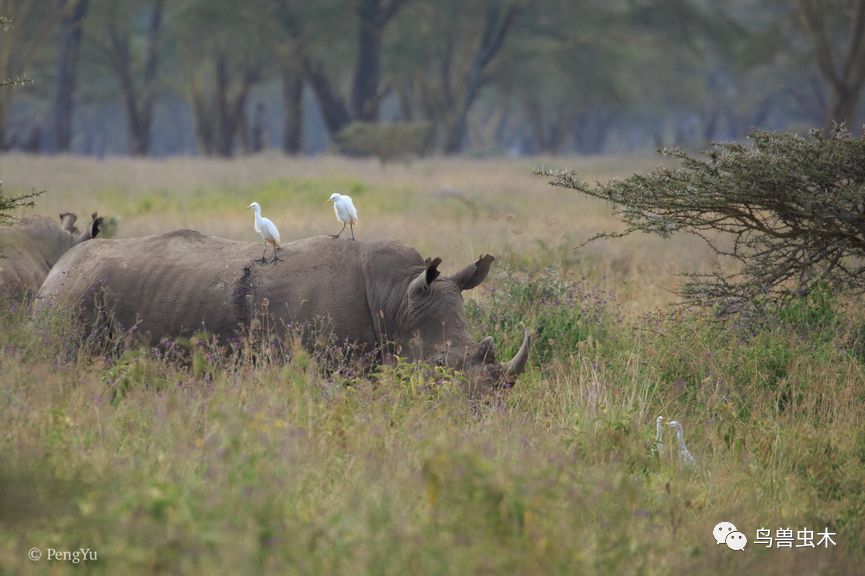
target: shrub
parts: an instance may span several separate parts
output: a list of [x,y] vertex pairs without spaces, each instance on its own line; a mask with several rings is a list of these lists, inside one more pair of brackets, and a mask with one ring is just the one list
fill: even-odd
[[853,136],[841,127],[826,134],[815,131],[806,136],[755,131],[749,137],[753,145],[718,144],[700,157],[680,150],[663,150],[664,154],[679,161],[678,168],[658,167],[652,172],[589,187],[572,171],[541,170],[537,173],[552,177],[551,185],[572,189],[612,203],[614,212],[627,225],[623,232],[599,234],[593,238],[618,237],[638,231],[668,236],[681,230],[701,237],[716,253],[733,265],[707,274],[691,274],[681,293],[691,303],[720,305],[724,311],[740,309],[742,305],[770,301],[784,301],[823,286],[832,291],[851,290],[865,293],[865,235],[862,224],[865,211],[865,138]]
[[406,122],[387,124],[380,124],[361,122],[353,122],[341,131],[337,136],[334,144],[337,151],[350,156],[365,157],[376,156],[382,164],[396,160],[404,160],[414,156],[423,156],[427,154],[430,148],[432,139],[432,126],[427,122]]
[[515,353],[521,341],[518,328],[521,322],[531,326],[534,336],[530,361],[541,366],[554,359],[576,354],[579,344],[590,339],[596,340],[605,338],[610,320],[611,308],[607,306],[611,296],[595,286],[563,278],[558,271],[548,269],[524,279],[517,275],[509,272],[498,287],[485,290],[492,298],[482,306],[471,301],[467,303],[466,311],[470,324],[477,329],[479,337],[493,335],[498,343],[497,353],[506,358]]

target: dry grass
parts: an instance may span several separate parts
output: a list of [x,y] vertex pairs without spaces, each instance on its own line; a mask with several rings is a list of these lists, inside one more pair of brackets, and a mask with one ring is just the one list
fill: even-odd
[[[67,335],[69,326],[57,317],[30,322],[22,309],[0,309],[0,574],[58,573],[82,569],[105,574],[715,574],[850,574],[858,572],[865,554],[865,324],[861,305],[819,295],[781,310],[761,323],[718,324],[703,312],[666,308],[677,273],[709,264],[704,247],[689,239],[630,238],[575,248],[587,235],[616,226],[605,206],[549,187],[529,172],[541,162],[579,169],[588,178],[603,179],[651,167],[652,159],[432,160],[382,169],[376,163],[330,158],[289,160],[271,155],[234,161],[0,157],[0,169],[8,192],[45,188],[39,212],[98,210],[118,218],[120,237],[191,227],[216,235],[255,240],[248,203],[258,199],[287,240],[332,231],[337,225],[325,200],[333,190],[353,194],[360,208],[361,238],[392,236],[443,258],[451,271],[484,251],[500,256],[494,273],[466,305],[475,335],[492,334],[503,357],[517,346],[516,325],[523,320],[537,332],[531,365],[514,390],[498,403],[468,402],[456,374],[439,373],[435,383],[417,365],[388,366],[368,380],[324,372],[299,348],[289,363],[261,361],[194,342],[183,362],[134,346],[113,354],[90,354]],[[720,520],[733,521],[752,540],[758,527],[832,528],[839,546],[829,549],[765,549],[751,543],[742,554],[714,544],[710,530]],[[671,433],[661,454],[652,451],[657,414],[683,421],[697,469],[680,466]],[[26,559],[32,546],[98,550],[99,561],[84,565]],[[438,194],[443,188],[460,191],[459,197]]]

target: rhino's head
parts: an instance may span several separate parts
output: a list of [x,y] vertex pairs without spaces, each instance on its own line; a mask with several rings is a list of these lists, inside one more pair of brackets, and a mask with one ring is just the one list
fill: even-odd
[[407,351],[412,359],[429,361],[439,365],[444,365],[465,371],[472,380],[498,387],[511,387],[526,366],[530,345],[530,333],[523,327],[523,342],[515,357],[508,362],[496,363],[493,338],[489,335],[478,343],[472,339],[465,316],[462,292],[474,288],[482,283],[487,275],[494,258],[488,254],[452,276],[442,276],[438,269],[441,258],[426,259],[423,269],[410,276],[399,306],[394,333],[396,342],[404,355]]

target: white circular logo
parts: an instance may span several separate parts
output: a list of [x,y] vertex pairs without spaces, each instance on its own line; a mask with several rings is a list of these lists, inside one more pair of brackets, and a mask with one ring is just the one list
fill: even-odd
[[735,531],[728,534],[726,538],[725,542],[728,547],[733,550],[740,551],[744,550],[744,549],[747,544],[747,538],[742,532]]
[[735,525],[729,522],[721,522],[716,524],[713,530],[713,535],[716,541],[716,544],[721,544],[725,543],[727,537],[730,533],[737,532],[737,529]]

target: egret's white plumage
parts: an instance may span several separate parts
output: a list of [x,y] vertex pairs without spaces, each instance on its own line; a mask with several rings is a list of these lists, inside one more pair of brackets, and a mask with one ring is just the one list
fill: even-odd
[[675,430],[681,458],[683,463],[688,466],[695,466],[695,461],[687,447],[684,440],[684,433],[681,424],[675,420],[669,421],[669,426]]
[[266,249],[268,244],[272,245],[274,250],[274,263],[278,260],[276,252],[279,248],[280,240],[280,235],[278,229],[270,219],[261,216],[261,206],[256,202],[252,202],[248,207],[254,209],[255,218],[255,222],[254,226],[255,230],[262,238],[265,244],[265,250],[262,257],[262,262],[265,262]]
[[337,235],[331,235],[335,238],[338,238],[344,230],[346,225],[350,226],[352,234],[352,239],[354,239],[353,225],[357,224],[358,220],[358,214],[356,209],[350,196],[333,193],[330,197],[328,201],[333,203],[335,213],[337,220],[343,224],[343,227]]

